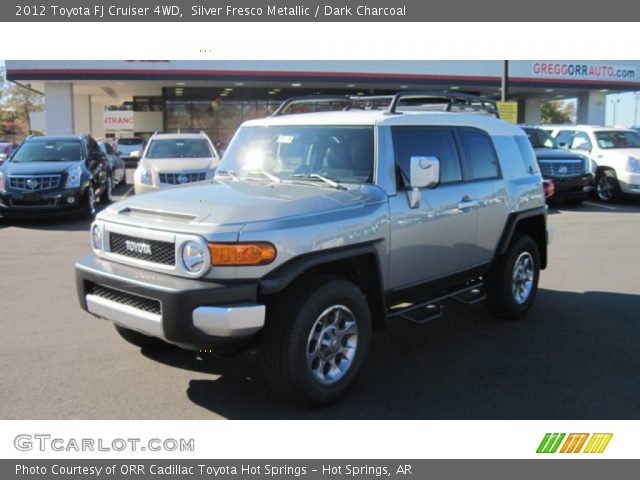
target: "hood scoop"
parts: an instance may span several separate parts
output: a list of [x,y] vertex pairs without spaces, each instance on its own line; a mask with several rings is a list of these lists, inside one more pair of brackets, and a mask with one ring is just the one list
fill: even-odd
[[126,207],[117,212],[119,215],[123,215],[131,217],[137,217],[141,218],[163,220],[181,223],[189,223],[197,219],[198,215],[195,215],[158,210],[148,209],[136,207]]

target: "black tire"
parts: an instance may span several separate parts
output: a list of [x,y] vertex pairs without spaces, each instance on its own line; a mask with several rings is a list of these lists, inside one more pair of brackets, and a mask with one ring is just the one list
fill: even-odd
[[95,191],[93,186],[89,186],[86,191],[86,201],[83,215],[85,218],[90,220],[94,218],[97,211],[96,202]]
[[[534,240],[529,235],[518,235],[513,240],[508,251],[502,256],[497,259],[486,278],[487,307],[492,314],[498,318],[508,320],[514,320],[524,316],[535,300],[540,273],[540,264],[538,248]],[[531,277],[530,291],[526,287],[527,283],[525,279],[530,271],[522,265],[528,260],[531,264]],[[518,261],[518,266],[523,267],[516,279],[516,265]],[[525,296],[523,291],[529,291]]]
[[113,175],[109,174],[106,180],[104,188],[100,195],[99,202],[102,204],[110,204],[113,200],[113,191],[115,186],[114,183],[114,179]]
[[611,203],[617,201],[621,195],[621,191],[615,171],[611,169],[606,169],[598,172],[596,179],[596,184],[595,193],[598,200],[605,203]]
[[163,350],[169,348],[171,345],[161,339],[145,335],[141,333],[115,324],[115,327],[120,336],[128,342],[138,347],[150,350]]
[[[314,275],[304,277],[282,294],[270,307],[263,340],[264,370],[267,381],[277,394],[283,398],[300,404],[311,405],[327,404],[336,401],[353,385],[369,351],[371,340],[371,317],[369,307],[365,297],[359,288],[351,282],[335,277]],[[356,335],[344,333],[349,325],[356,326]],[[350,357],[344,356],[343,349]]]

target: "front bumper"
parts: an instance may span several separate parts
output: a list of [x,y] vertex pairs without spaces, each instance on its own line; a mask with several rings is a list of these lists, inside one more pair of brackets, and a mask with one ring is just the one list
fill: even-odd
[[618,178],[620,187],[623,193],[627,194],[636,195],[640,195],[640,173],[623,172]]
[[119,325],[190,349],[226,347],[249,342],[264,326],[266,310],[264,305],[257,303],[258,286],[256,282],[249,282],[220,284],[202,280],[188,279],[142,270],[100,259],[93,255],[80,259],[75,266],[79,301],[82,308],[96,316],[110,321]]
[[[26,192],[9,190],[0,192],[0,215],[10,217],[22,217],[45,216],[70,213],[80,211],[86,206],[87,200],[84,187],[77,189],[36,192]],[[72,203],[67,199],[73,199]]]
[[572,198],[586,198],[594,188],[594,178],[592,174],[587,174],[580,177],[573,177],[569,178],[565,177],[560,177],[548,176],[543,178],[553,181],[555,188],[555,192],[551,199]]

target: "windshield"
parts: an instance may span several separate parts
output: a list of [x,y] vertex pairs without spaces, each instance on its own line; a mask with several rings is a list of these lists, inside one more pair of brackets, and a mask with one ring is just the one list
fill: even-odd
[[218,173],[239,176],[266,172],[281,179],[292,179],[303,178],[314,181],[320,180],[317,175],[343,183],[364,183],[372,181],[374,157],[373,126],[276,126],[272,127],[240,127],[228,148],[218,169]]
[[138,146],[143,144],[143,140],[140,138],[122,138],[117,141],[118,145],[123,146],[121,145],[128,146]]
[[72,139],[62,139],[58,140],[38,140],[26,142],[16,151],[11,160],[12,162],[21,163],[45,161],[79,161],[83,159],[81,141]]
[[640,136],[638,133],[631,131],[615,130],[613,131],[601,131],[595,132],[595,137],[600,148],[605,149],[630,148],[640,148]]
[[215,156],[208,141],[204,139],[157,139],[151,141],[150,145],[147,152],[146,157],[151,159],[156,158],[207,158]]
[[524,128],[525,133],[526,133],[533,148],[539,148],[558,149],[560,148],[555,140],[550,135],[547,131],[541,129],[535,128]]

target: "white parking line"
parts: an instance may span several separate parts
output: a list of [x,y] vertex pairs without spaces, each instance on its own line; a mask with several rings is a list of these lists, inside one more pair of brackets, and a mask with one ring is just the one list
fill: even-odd
[[617,210],[617,208],[609,205],[599,204],[601,203],[596,203],[588,201],[585,201],[584,204],[592,206],[599,207],[606,209],[613,210]]

